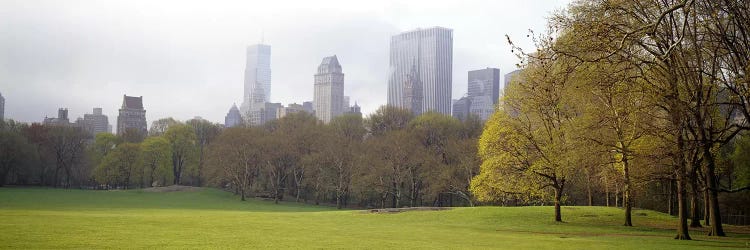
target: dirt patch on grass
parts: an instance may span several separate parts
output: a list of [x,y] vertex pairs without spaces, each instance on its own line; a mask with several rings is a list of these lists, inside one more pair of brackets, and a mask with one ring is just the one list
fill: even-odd
[[147,192],[158,192],[156,193],[163,192],[193,192],[202,190],[202,188],[198,187],[187,186],[177,185],[171,185],[173,186],[160,187],[156,187],[146,188],[142,189],[142,191]]
[[397,213],[409,211],[434,211],[449,210],[453,208],[447,207],[409,207],[407,208],[391,208],[375,209],[371,209],[364,211],[367,213]]

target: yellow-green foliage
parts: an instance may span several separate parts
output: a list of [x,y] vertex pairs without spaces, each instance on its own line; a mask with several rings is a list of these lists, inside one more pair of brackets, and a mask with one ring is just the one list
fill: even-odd
[[513,155],[516,150],[522,144],[524,140],[515,130],[511,125],[510,117],[505,112],[496,112],[487,122],[483,133],[479,141],[479,154],[482,161],[479,174],[472,179],[471,186],[471,191],[479,201],[500,201],[507,198],[514,197],[528,198],[531,196],[535,196],[543,195],[539,192],[541,185],[531,176],[526,175],[525,171],[517,171],[523,167],[524,162],[519,162],[520,159]]

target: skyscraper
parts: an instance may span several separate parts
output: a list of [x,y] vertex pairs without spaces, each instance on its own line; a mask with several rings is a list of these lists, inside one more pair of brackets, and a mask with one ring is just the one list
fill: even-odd
[[303,105],[292,103],[293,104],[288,104],[287,107],[279,107],[276,113],[277,117],[277,119],[280,119],[290,114],[292,114],[302,112],[306,112],[303,106]]
[[3,121],[4,119],[4,111],[5,99],[0,92],[0,121]]
[[329,122],[335,117],[344,113],[343,105],[344,99],[344,75],[342,72],[342,68],[335,54],[335,56],[325,57],[320,65],[319,65],[317,74],[315,74],[314,91],[314,109],[316,117],[325,123]]
[[522,69],[518,69],[504,75],[504,83],[503,90],[506,90],[508,87],[513,78],[520,74],[521,70]]
[[350,108],[350,98],[349,96],[345,96],[343,97],[342,108],[343,112],[347,112]]
[[462,121],[464,121],[468,118],[470,110],[471,104],[471,100],[469,97],[465,96],[453,101],[452,116]]
[[102,108],[93,108],[92,114],[84,114],[83,122],[86,130],[93,136],[99,133],[104,133],[109,132],[109,128],[108,117],[105,115],[103,115]]
[[243,120],[240,112],[236,104],[233,104],[232,106],[225,117],[225,127],[228,128],[240,125],[243,123]]
[[302,105],[304,111],[310,114],[315,114],[314,110],[314,106],[312,101],[304,101]]
[[271,48],[269,45],[259,44],[258,44],[247,47],[246,55],[246,65],[244,79],[244,87],[243,102],[240,108],[243,115],[247,115],[247,113],[254,109],[256,110],[261,108],[265,102],[269,102],[271,93],[271,73],[270,62]]
[[469,113],[478,117],[484,121],[488,120],[490,116],[494,113],[495,107],[498,103],[499,99],[499,69],[495,68],[485,68],[487,69],[474,70],[468,72],[468,96],[471,100],[469,108]]
[[147,134],[147,123],[145,115],[146,111],[143,106],[142,96],[138,97],[134,97],[123,95],[123,102],[118,116],[117,123],[117,135],[121,135],[125,133],[125,131],[129,129],[133,129],[139,132],[144,136]]
[[346,114],[351,114],[359,116],[360,118],[362,117],[361,108],[357,103],[356,100],[354,106],[349,107],[348,109],[349,110],[344,113]]
[[415,115],[420,115],[423,111],[423,96],[424,94],[421,80],[420,82],[419,76],[416,65],[413,65],[411,72],[407,75],[405,84],[403,86],[402,98],[403,98],[402,104],[404,105],[403,107],[411,111]]
[[416,68],[419,80],[422,84],[423,96],[421,113],[429,111],[434,111],[446,114],[451,114],[452,74],[452,29],[439,27],[424,29],[418,29],[396,35],[391,38],[390,51],[390,60],[388,90],[388,105],[404,108],[408,108],[404,101],[404,87],[413,68]]
[[51,118],[45,117],[45,118],[43,122],[44,125],[61,126],[69,126],[70,122],[68,118],[68,109],[66,108],[59,108],[58,110],[58,114],[56,118]]
[[[522,72],[520,68],[517,70],[513,71],[504,75],[504,83],[503,92],[507,91],[513,80],[515,78]],[[519,110],[515,108],[511,107],[506,103],[500,105],[500,107],[513,116],[517,116],[519,114]]]

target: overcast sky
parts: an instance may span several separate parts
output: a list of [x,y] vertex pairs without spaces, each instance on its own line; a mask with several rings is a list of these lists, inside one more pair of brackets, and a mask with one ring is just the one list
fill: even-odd
[[453,29],[453,99],[467,92],[467,71],[489,67],[499,67],[502,75],[514,70],[516,61],[505,38],[506,34],[525,47],[531,47],[527,30],[544,31],[547,15],[568,5],[568,0],[504,1],[438,0],[416,1],[383,0],[371,1],[290,1],[278,0],[256,1],[64,1],[0,0],[0,93],[6,98],[5,117],[26,122],[41,122],[45,116],[56,117],[58,108],[67,107],[71,121],[96,107],[102,107],[114,128],[123,95],[143,96],[148,122],[170,116],[183,121],[198,116],[221,124],[232,103],[241,104],[246,46],[265,40],[271,47],[272,88],[271,101],[285,104],[312,100],[314,74],[323,57],[337,54],[345,75],[345,94],[361,105],[367,115],[386,103],[389,42],[392,35],[420,27],[442,26]]

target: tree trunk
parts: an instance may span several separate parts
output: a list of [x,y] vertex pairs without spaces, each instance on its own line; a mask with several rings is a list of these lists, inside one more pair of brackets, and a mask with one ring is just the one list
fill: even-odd
[[70,168],[66,168],[65,170],[66,178],[65,189],[70,188],[71,183],[70,178],[71,180],[71,172]]
[[606,176],[605,178],[605,186],[606,202],[606,206],[609,207],[610,205],[610,198],[609,185],[606,179]]
[[691,218],[691,222],[689,226],[692,228],[696,228],[701,227],[700,220],[700,215],[698,207],[698,196],[699,196],[697,180],[697,174],[694,170],[691,174],[691,202],[690,206]]
[[710,221],[710,216],[709,197],[709,190],[707,189],[702,193],[704,193],[704,197],[703,201],[704,207],[703,211],[704,219],[704,223],[707,227],[708,226],[711,224]]
[[678,174],[677,186],[678,206],[678,232],[675,239],[684,240],[691,240],[688,229],[687,218],[687,209],[686,192],[684,182],[684,174]]
[[54,181],[53,187],[56,188],[58,187],[59,180],[58,176],[59,178],[59,173],[60,167],[57,167],[55,170],[54,174],[54,178],[53,183]]
[[280,193],[282,192],[281,188],[280,184],[281,185],[279,180],[277,180],[277,185],[279,185],[275,188],[274,189],[274,203],[277,204],[278,204],[282,194]]
[[336,198],[336,205],[337,209],[342,209],[342,201],[343,203],[341,195],[337,193]]
[[398,183],[394,182],[392,182],[393,191],[392,200],[392,206],[393,208],[397,208],[399,204],[398,186]]
[[241,200],[241,201],[245,201],[246,200],[245,195],[245,188],[240,188]]
[[615,199],[615,207],[619,207],[619,185],[616,184],[615,189],[616,187],[614,195]]
[[203,143],[200,143],[199,154],[199,160],[198,164],[197,175],[196,186],[201,187],[202,185],[201,178],[202,180],[202,172],[204,160],[204,147]]
[[681,240],[691,240],[688,229],[687,218],[688,217],[687,210],[687,203],[685,185],[686,178],[685,161],[683,153],[685,148],[683,138],[681,133],[677,133],[677,150],[679,151],[675,156],[676,169],[677,185],[678,213],[678,225],[676,239]]
[[704,145],[704,157],[706,161],[706,181],[709,197],[708,204],[709,202],[709,207],[711,226],[708,236],[726,236],[723,230],[718,199],[718,195],[717,188],[715,172],[715,164],[713,156],[710,151],[710,147]]
[[3,187],[6,181],[9,171],[10,167],[8,166],[4,166],[6,167],[0,167],[0,187]]
[[625,221],[624,226],[632,226],[632,212],[631,195],[629,173],[629,163],[627,159],[627,154],[623,153],[623,164],[624,182],[623,201],[623,205],[625,209]]
[[[590,180],[586,182],[587,194],[588,206],[593,206],[593,198],[592,193],[591,182]],[[587,178],[588,180],[588,177]]]
[[560,188],[555,188],[555,200],[554,204],[555,214],[555,221],[558,222],[562,222],[561,211],[560,202],[562,194],[562,189]]
[[674,210],[674,190],[673,183],[674,185],[674,180],[669,180],[668,191],[668,214],[671,215],[675,215]]

